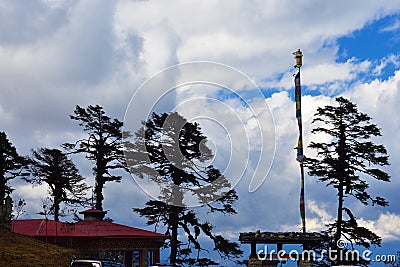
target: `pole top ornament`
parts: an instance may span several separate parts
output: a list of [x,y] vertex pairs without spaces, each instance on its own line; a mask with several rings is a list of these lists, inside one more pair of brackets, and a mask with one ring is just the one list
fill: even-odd
[[298,49],[298,50],[292,53],[295,57],[296,61],[296,65],[293,66],[296,68],[300,68],[302,65],[302,57],[303,55],[300,49]]

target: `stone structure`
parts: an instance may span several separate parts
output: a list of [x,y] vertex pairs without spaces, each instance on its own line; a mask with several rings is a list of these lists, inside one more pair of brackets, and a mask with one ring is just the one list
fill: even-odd
[[[250,256],[249,257],[248,266],[264,266],[272,267],[276,266],[281,262],[285,262],[289,257],[289,255],[282,255],[276,254],[283,249],[283,245],[290,244],[298,244],[303,246],[303,249],[307,249],[311,245],[321,241],[323,236],[319,233],[282,232],[262,232],[258,230],[254,232],[240,233],[239,240],[242,244],[250,244],[251,248]],[[257,244],[272,245],[276,245],[276,249],[274,253],[269,254],[265,255],[257,255]],[[298,260],[298,266],[305,267],[310,266],[310,260]],[[264,260],[260,260],[260,258]]]

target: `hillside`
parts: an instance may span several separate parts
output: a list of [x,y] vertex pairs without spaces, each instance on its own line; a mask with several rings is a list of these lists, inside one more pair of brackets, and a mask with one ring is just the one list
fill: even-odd
[[71,257],[74,253],[74,250],[69,249],[45,243],[29,237],[13,233],[4,229],[0,229],[0,266],[14,267],[27,266],[39,266],[46,267],[63,266],[68,267]]

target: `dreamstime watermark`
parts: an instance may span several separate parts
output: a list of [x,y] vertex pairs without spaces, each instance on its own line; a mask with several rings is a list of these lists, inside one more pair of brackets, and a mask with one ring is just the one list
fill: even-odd
[[310,250],[306,249],[300,252],[297,250],[293,249],[289,251],[283,250],[269,250],[267,245],[264,246],[264,249],[257,251],[257,256],[258,260],[274,260],[285,261],[289,260],[296,261],[300,260],[305,261],[322,261],[327,259],[333,262],[358,262],[362,260],[369,262],[376,262],[393,263],[397,261],[397,256],[394,254],[374,254],[371,250],[367,249],[362,251],[355,249],[347,249],[348,241],[341,239],[337,243],[337,248],[333,248],[323,249],[317,252],[314,250]]
[[[272,165],[275,153],[275,126],[273,116],[262,92],[250,78],[235,68],[223,64],[212,62],[189,62],[167,68],[146,80],[135,92],[126,110],[124,121],[124,132],[125,156],[133,178],[143,191],[155,199],[169,204],[176,205],[176,199],[183,199],[182,204],[187,207],[192,207],[209,203],[218,199],[235,186],[246,176],[249,192],[255,192],[266,179]],[[207,138],[207,142],[199,144],[199,149],[201,153],[201,146],[208,146],[215,155],[207,161],[199,162],[191,162],[198,167],[216,166],[221,172],[221,179],[215,179],[210,183],[186,187],[178,185],[167,179],[162,179],[161,175],[151,168],[153,163],[150,159],[145,133],[141,123],[152,118],[153,112],[170,114],[164,123],[162,131],[168,132],[171,125],[175,125],[174,131],[181,132],[185,125],[175,124],[174,112],[178,112],[189,122],[199,124],[203,133]],[[172,136],[173,142],[160,146],[165,156],[175,168],[185,171],[185,153],[181,149],[178,136]],[[227,184],[222,179],[228,180],[229,186],[217,192],[222,186]],[[138,166],[143,168],[143,174],[138,174]],[[143,138],[135,138],[138,132]]]

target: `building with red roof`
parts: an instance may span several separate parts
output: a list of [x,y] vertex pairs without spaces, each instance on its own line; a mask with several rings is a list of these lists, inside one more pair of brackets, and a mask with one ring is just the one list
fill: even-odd
[[53,220],[39,219],[15,220],[12,223],[12,231],[21,234],[33,237],[45,242],[59,245],[64,247],[76,249],[79,257],[86,257],[116,259],[124,264],[128,267],[142,267],[151,265],[160,261],[160,248],[169,236],[162,234],[133,227],[123,225],[103,220],[106,211],[92,209],[87,210],[80,213],[84,215],[84,220],[75,223],[59,222]]

